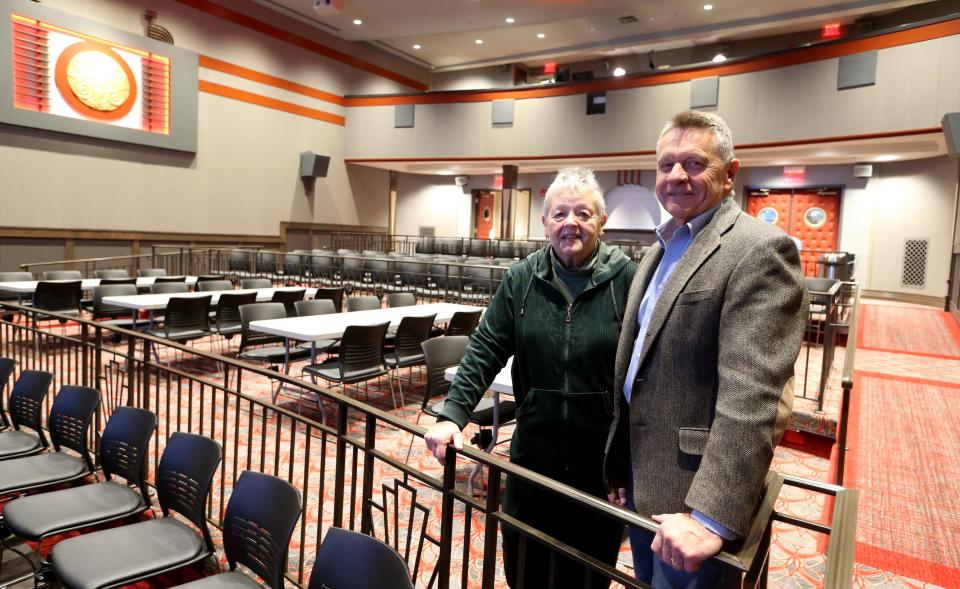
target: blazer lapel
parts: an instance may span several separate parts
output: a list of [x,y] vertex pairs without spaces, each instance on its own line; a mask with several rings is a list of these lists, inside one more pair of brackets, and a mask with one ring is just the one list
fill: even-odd
[[693,275],[721,244],[721,235],[729,229],[741,211],[732,198],[728,198],[716,213],[711,221],[697,234],[668,279],[652,313],[640,358],[641,365],[674,306],[677,298]]
[[[618,351],[614,379],[615,391],[622,392],[624,381],[630,362],[637,329],[637,315],[643,295],[658,266],[663,253],[663,249],[657,241],[643,257],[630,287],[618,344]],[[623,396],[618,394],[615,398],[619,399]]]

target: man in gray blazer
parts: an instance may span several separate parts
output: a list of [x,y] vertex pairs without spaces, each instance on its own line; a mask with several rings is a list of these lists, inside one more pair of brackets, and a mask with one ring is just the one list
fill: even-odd
[[657,228],[658,241],[642,261],[631,288],[622,331],[615,369],[616,406],[604,464],[612,499],[660,523],[656,535],[632,528],[630,535],[637,578],[657,588],[712,587],[719,582],[719,566],[707,559],[719,552],[725,540],[734,540],[746,533],[772,458],[781,396],[793,374],[806,319],[806,295],[797,249],[789,235],[742,212],[732,198],[734,178],[739,168],[729,127],[715,114],[689,111],[679,114],[665,126],[657,145],[656,196],[672,218]]

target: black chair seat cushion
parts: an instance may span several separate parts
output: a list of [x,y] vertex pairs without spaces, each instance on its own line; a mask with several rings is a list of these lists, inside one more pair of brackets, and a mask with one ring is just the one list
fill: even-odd
[[112,481],[80,486],[52,492],[27,496],[13,500],[4,507],[4,517],[6,525],[21,538],[35,541],[50,534],[73,529],[138,513],[146,508],[139,492],[125,485]]
[[62,452],[56,452],[0,462],[0,493],[5,493],[13,490],[26,489],[73,480],[89,473],[89,469],[82,459],[70,456]]
[[52,552],[52,557],[64,586],[74,589],[97,589],[125,584],[199,560],[206,554],[203,540],[199,534],[187,525],[170,516],[129,525],[100,531],[67,539],[56,544]]
[[[253,348],[245,350],[237,357],[245,359],[268,363],[282,363],[285,359],[285,351],[283,347],[273,346],[267,346],[269,347]],[[295,347],[290,347],[290,359],[293,360],[309,357],[309,350],[301,350]]]
[[[316,351],[321,352],[325,351],[332,346],[339,343],[340,340],[336,339],[326,339],[313,342]],[[302,350],[306,350],[309,352],[311,349],[311,342],[304,342],[297,345],[295,349]]]
[[0,433],[0,459],[5,459],[13,457],[22,456],[39,451],[42,447],[42,443],[37,437],[21,431],[10,431],[8,432]]
[[414,366],[424,364],[425,360],[422,353],[410,356],[404,356],[398,360],[391,350],[390,354],[385,356],[385,362],[389,368]]
[[[471,415],[469,421],[483,427],[492,427],[493,423],[493,413],[494,409],[493,400],[485,397]],[[499,418],[498,423],[501,425],[514,420],[516,415],[516,403],[513,401],[505,401],[501,400],[499,404]]]
[[182,341],[201,338],[211,334],[211,332],[199,329],[195,329],[179,330],[168,335],[163,329],[153,329],[146,332],[150,335],[175,341]]
[[210,576],[178,586],[177,589],[264,589],[261,585],[247,575],[238,572],[231,571]]
[[213,328],[214,332],[222,336],[240,334],[242,331],[242,325],[238,323],[236,324],[225,325]]
[[329,381],[338,382],[349,384],[366,380],[381,375],[385,374],[385,370],[374,367],[362,370],[352,371],[345,375],[341,375],[339,362],[336,358],[329,361],[305,367],[304,371]]

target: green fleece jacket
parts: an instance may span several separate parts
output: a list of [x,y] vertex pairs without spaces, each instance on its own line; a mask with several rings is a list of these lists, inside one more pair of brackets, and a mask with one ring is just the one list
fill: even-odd
[[612,420],[614,363],[627,295],[637,267],[624,253],[601,242],[592,277],[586,288],[569,304],[553,284],[549,244],[510,268],[473,337],[448,394],[440,417],[463,428],[477,403],[510,356],[514,356],[512,379],[517,406],[517,426],[511,446],[511,461],[563,481],[576,472],[600,476],[604,446]]

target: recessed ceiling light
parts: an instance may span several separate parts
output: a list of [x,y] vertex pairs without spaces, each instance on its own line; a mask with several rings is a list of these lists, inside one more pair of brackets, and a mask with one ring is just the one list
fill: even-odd
[[352,21],[354,25],[361,25],[363,21],[360,19],[355,19]]
[[622,67],[616,67],[613,72],[613,76],[618,77],[624,76],[626,72],[624,68]]
[[507,17],[504,21],[508,24],[513,24],[515,21],[516,20],[512,17]]
[[419,44],[414,44],[413,47],[414,50],[419,50],[421,49],[421,45]]
[[718,53],[713,57],[712,62],[717,63],[723,62],[727,60],[727,57],[722,53]]
[[537,33],[537,38],[542,39],[546,37],[545,33]]
[[883,155],[875,157],[875,161],[880,162],[887,162],[899,160],[899,156],[895,155]]
[[483,44],[483,40],[481,39],[476,39],[475,42],[475,44],[479,44],[477,45]]
[[702,7],[705,11],[709,11],[713,9],[715,7],[711,4],[706,4]]

